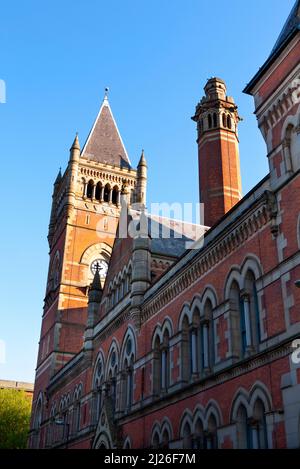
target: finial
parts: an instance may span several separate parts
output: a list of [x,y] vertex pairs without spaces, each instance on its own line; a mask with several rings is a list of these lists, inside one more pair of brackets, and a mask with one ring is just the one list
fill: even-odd
[[144,149],[142,149],[142,151],[140,159],[138,166],[141,166],[142,165],[146,166],[146,159],[144,153]]
[[108,99],[109,87],[105,87],[105,92],[104,99]]
[[76,135],[74,141],[72,145],[71,150],[77,149],[80,150],[80,146],[78,136],[78,132],[76,132]]

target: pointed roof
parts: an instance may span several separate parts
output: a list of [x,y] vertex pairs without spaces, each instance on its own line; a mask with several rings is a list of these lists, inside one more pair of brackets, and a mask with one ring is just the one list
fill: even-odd
[[78,137],[78,133],[76,133],[76,135],[72,145],[70,149],[70,151],[74,149],[76,149],[80,150],[80,146]]
[[99,112],[81,153],[81,157],[85,157],[97,162],[106,163],[126,168],[130,168],[131,164],[111,110],[107,95],[106,93]]
[[294,31],[300,30],[300,0],[297,0],[279,36],[272,50],[270,55],[275,54],[276,50],[280,48]]
[[267,60],[264,64],[259,70],[247,86],[245,87],[244,92],[250,94],[253,88],[257,83],[266,71],[278,57],[287,45],[292,39],[300,30],[300,0],[296,0],[296,1],[286,22],[272,50],[270,55]]
[[55,185],[59,184],[62,178],[61,167],[60,167],[55,181],[54,184]]
[[147,164],[146,159],[144,154],[144,150],[143,149],[141,155],[138,165],[138,167],[143,166],[147,166]]

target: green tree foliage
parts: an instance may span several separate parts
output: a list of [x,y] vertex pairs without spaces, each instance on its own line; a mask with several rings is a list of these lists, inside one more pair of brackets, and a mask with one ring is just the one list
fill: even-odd
[[20,391],[11,389],[0,389],[0,448],[11,448],[15,449],[26,448],[29,428],[31,408],[31,401],[24,391]]

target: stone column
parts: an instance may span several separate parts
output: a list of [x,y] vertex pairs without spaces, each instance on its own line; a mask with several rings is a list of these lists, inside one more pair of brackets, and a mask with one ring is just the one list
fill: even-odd
[[96,188],[96,184],[93,185],[92,196],[92,200],[95,200]]

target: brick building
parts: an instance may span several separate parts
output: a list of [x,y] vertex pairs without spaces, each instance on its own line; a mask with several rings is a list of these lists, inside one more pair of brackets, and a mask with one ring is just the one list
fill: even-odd
[[[209,79],[193,118],[197,125],[199,160],[200,199],[204,204],[204,226],[199,228],[203,238],[197,249],[187,248],[186,242],[195,238],[192,233],[180,239],[175,235],[181,223],[171,222],[170,237],[161,236],[167,220],[153,217],[146,210],[147,163],[143,152],[137,169],[133,169],[119,133],[106,95],[86,142],[81,151],[77,135],[71,148],[68,167],[55,181],[49,230],[50,262],[37,365],[29,447],[108,448],[294,448],[300,446],[300,365],[293,352],[292,342],[300,336],[300,290],[297,286],[300,271],[300,0],[297,1],[268,59],[244,90],[254,97],[258,126],[266,142],[269,173],[243,198],[241,192],[237,128],[239,119],[236,103],[227,94],[225,82],[218,78]],[[135,236],[123,236],[123,230],[133,223],[136,228]],[[129,220],[121,221],[129,204]]]

